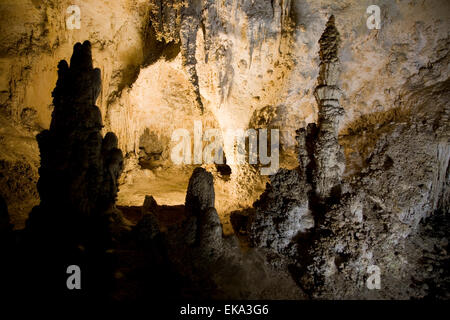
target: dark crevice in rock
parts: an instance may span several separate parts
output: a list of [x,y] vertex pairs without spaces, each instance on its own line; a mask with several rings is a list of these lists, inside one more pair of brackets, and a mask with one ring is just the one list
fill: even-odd
[[165,39],[158,40],[156,33],[153,26],[151,22],[145,32],[144,53],[144,57],[143,62],[141,67],[147,67],[153,64],[160,59],[163,58],[167,61],[173,60],[180,52],[180,42],[174,40],[168,41]]

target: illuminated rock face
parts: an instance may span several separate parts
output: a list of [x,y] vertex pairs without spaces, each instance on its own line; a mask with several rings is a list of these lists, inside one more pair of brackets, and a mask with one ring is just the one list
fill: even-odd
[[[318,83],[315,93],[318,105],[318,123],[297,130],[299,168],[291,170],[282,169],[270,178],[270,183],[249,214],[247,229],[252,246],[266,248],[294,259],[298,263],[293,274],[302,287],[311,297],[332,299],[377,298],[394,297],[398,298],[434,296],[447,297],[446,289],[433,292],[428,289],[442,282],[448,287],[448,275],[436,276],[425,269],[441,268],[449,258],[438,240],[441,228],[438,224],[449,225],[444,213],[448,210],[448,187],[443,177],[449,175],[448,134],[441,130],[450,125],[447,119],[448,109],[444,96],[440,96],[439,103],[429,107],[426,116],[421,107],[412,108],[410,115],[398,115],[393,118],[396,122],[386,123],[382,127],[370,126],[363,128],[365,136],[376,142],[373,150],[366,160],[366,166],[360,173],[350,177],[344,177],[345,158],[338,140],[339,121],[344,112],[338,99],[342,92],[336,85],[339,79],[339,62],[338,58],[339,34],[331,17],[323,34],[319,41],[321,62]],[[379,267],[384,278],[383,291],[372,291],[365,282],[368,276],[367,271]],[[414,243],[425,242],[425,251],[433,256],[434,262],[425,267],[417,264],[419,252],[413,249]],[[438,252],[432,253],[433,244],[440,248]],[[343,137],[344,142],[348,147],[349,137]],[[424,236],[426,227],[433,231]],[[433,122],[438,124],[433,134]],[[402,259],[403,263],[395,263],[396,259]],[[407,289],[400,289],[408,282]],[[405,189],[398,186],[410,186]]]
[[250,239],[253,246],[270,248],[279,253],[296,256],[297,246],[296,239],[314,226],[314,221],[311,213],[308,196],[311,187],[307,182],[303,173],[297,169],[292,170],[280,169],[278,173],[271,177],[270,185],[254,205],[256,211],[252,214],[250,214],[248,227]]
[[[323,95],[321,90],[316,91],[318,73],[329,85],[336,85],[346,92],[338,101],[346,110],[337,129],[340,134],[346,134],[356,120],[370,114],[376,114],[414,103],[407,93],[447,79],[448,3],[444,1],[429,1],[412,5],[392,2],[381,5],[381,30],[367,29],[367,4],[356,1],[238,1],[166,1],[122,0],[111,2],[89,0],[80,4],[81,26],[80,30],[69,30],[65,25],[69,14],[65,13],[71,2],[63,0],[40,3],[33,1],[4,1],[0,6],[4,18],[1,23],[4,36],[0,42],[0,101],[3,115],[16,122],[14,127],[27,127],[26,131],[49,127],[52,108],[49,94],[55,84],[57,62],[70,54],[74,42],[91,40],[95,65],[103,71],[103,85],[98,102],[106,132],[111,131],[117,135],[119,146],[127,156],[128,175],[144,180],[146,175],[139,166],[132,165],[139,156],[140,139],[147,130],[158,139],[158,164],[177,169],[167,156],[171,150],[170,136],[176,128],[191,129],[192,121],[202,119],[203,125],[223,130],[267,127],[280,129],[281,166],[296,167],[293,151],[296,145],[295,130],[319,121],[318,107],[314,94]],[[242,187],[242,181],[251,181],[261,186],[260,178],[248,167],[233,168],[229,183],[218,181],[216,188],[227,196],[217,197],[219,213],[228,201],[236,207],[243,203],[250,205],[257,197],[257,188]],[[335,16],[341,39],[340,64],[330,62],[320,66],[318,41],[331,14]],[[27,158],[14,157],[2,169],[10,176],[24,166],[31,181],[36,181],[37,146],[30,143],[25,147]],[[128,182],[119,197],[122,203],[138,205],[144,200],[145,192],[134,200],[128,195],[137,193]],[[37,202],[34,184],[29,183],[30,192],[23,197]],[[234,143],[228,137],[225,141],[225,154],[231,155]],[[27,209],[9,208],[13,219]],[[174,203],[182,203],[185,190],[180,189]],[[5,135],[7,141],[15,136],[8,129]],[[187,172],[183,185],[185,189],[191,172]],[[355,161],[349,161],[348,170],[354,170]],[[339,67],[341,71],[340,81],[336,76]],[[6,193],[11,193],[15,190],[10,186]],[[338,93],[330,89],[326,95]]]
[[[137,225],[137,240],[158,251],[160,258],[168,254],[170,263],[199,283],[199,273],[217,281],[222,297],[253,298],[305,298],[296,283],[312,298],[419,298],[434,296],[448,298],[448,232],[446,213],[450,205],[449,88],[449,2],[444,0],[413,2],[390,1],[381,5],[381,30],[367,29],[366,3],[352,0],[299,1],[127,0],[108,1],[86,0],[81,3],[81,30],[68,30],[65,25],[70,1],[4,1],[0,5],[0,98],[0,191],[9,208],[1,207],[0,229],[11,235],[6,208],[16,228],[21,229],[32,207],[27,231],[47,234],[47,240],[82,251],[86,242],[102,250],[110,243],[109,224],[117,194],[122,204],[141,206],[146,195],[151,193],[160,204],[185,204],[192,217],[165,230],[155,216],[147,214]],[[226,178],[213,166],[203,165],[208,170],[173,165],[169,158],[173,130],[181,128],[192,133],[194,121],[201,120],[204,128],[231,129],[280,128],[281,170],[266,180],[259,175],[259,167],[231,165]],[[241,252],[236,236],[224,237],[229,211],[244,209],[251,213],[236,212],[237,231],[253,246],[248,254]],[[383,291],[369,290],[365,282],[369,266],[380,267]],[[224,135],[224,153],[229,160],[236,147],[232,137]],[[89,39],[91,44],[77,44],[71,64],[57,61],[71,54],[74,43]],[[147,198],[144,212],[163,208]],[[117,186],[123,165],[126,169],[121,178],[121,193]],[[157,241],[163,241],[171,250],[158,248]],[[433,257],[424,264],[422,255]],[[34,135],[42,130],[38,137],[39,149]],[[127,157],[123,164],[121,148]],[[42,163],[38,176],[40,150]],[[168,269],[164,263],[157,272]],[[52,101],[50,94],[57,81]]]

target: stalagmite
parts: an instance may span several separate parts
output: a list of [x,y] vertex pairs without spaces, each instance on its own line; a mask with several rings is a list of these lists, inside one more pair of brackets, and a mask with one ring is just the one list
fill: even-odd
[[94,69],[92,63],[91,44],[86,41],[75,45],[70,65],[64,60],[59,63],[57,84],[53,92],[54,109],[50,129],[42,132],[37,136],[41,153],[40,177],[38,187],[42,203],[36,210],[39,214],[31,216],[28,225],[31,230],[38,228],[39,220],[46,220],[47,229],[53,227],[62,229],[61,234],[66,237],[68,242],[80,244],[85,243],[89,238],[94,239],[98,235],[86,236],[95,229],[89,232],[91,224],[107,224],[107,218],[102,217],[114,204],[118,189],[117,180],[122,170],[123,162],[122,152],[118,148],[117,136],[110,132],[102,139],[101,130],[103,126],[100,111],[95,104],[101,89],[100,69]]
[[304,128],[297,130],[297,139],[299,150],[299,162],[304,172],[313,175],[309,179],[314,186],[314,190],[320,199],[325,199],[332,195],[333,191],[338,194],[342,176],[345,168],[345,158],[341,147],[338,142],[338,137],[339,123],[344,114],[344,110],[339,102],[342,92],[338,86],[338,82],[340,71],[340,64],[338,56],[338,51],[340,43],[340,36],[338,31],[335,26],[335,21],[334,16],[331,16],[319,41],[320,47],[319,53],[321,62],[319,68],[318,85],[315,90],[314,93],[318,106],[318,124],[310,123],[306,129]]
[[103,138],[101,132],[103,126],[100,110],[95,104],[101,90],[101,79],[100,70],[93,67],[90,41],[75,44],[70,65],[63,59],[58,66],[58,79],[53,94],[53,103],[54,107],[50,128],[37,135],[41,159],[39,174],[38,189],[41,201],[30,214],[25,231],[24,247],[31,252],[30,261],[38,259],[42,262],[29,275],[29,280],[37,290],[43,283],[52,289],[52,294],[58,295],[60,287],[58,270],[65,270],[70,265],[84,266],[84,272],[89,269],[88,277],[83,277],[83,286],[87,286],[85,294],[106,290],[109,280],[110,264],[107,251],[111,246],[113,238],[111,223],[118,218],[115,202],[118,190],[117,181],[123,166],[122,152],[118,148],[117,136],[110,132]]
[[[450,299],[449,239],[450,221],[450,68],[450,1],[385,1],[379,6],[357,1],[269,0],[139,0],[85,1],[75,6],[65,1],[2,1],[0,5],[2,36],[0,47],[0,294],[28,306],[27,300],[58,305],[59,298],[68,299],[73,310],[86,299],[101,302],[142,302],[164,306],[159,300],[256,299]],[[277,311],[269,306],[269,314],[277,318]],[[163,310],[167,319],[174,310]]]
[[340,43],[340,36],[338,31],[335,26],[334,16],[331,16],[327,24],[326,28],[319,41],[320,47],[320,57],[321,61],[317,87],[314,92],[319,108],[318,122],[319,130],[314,152],[316,165],[314,176],[315,190],[320,198],[325,198],[331,195],[332,189],[339,186],[345,167],[345,158],[341,147],[338,142],[338,136],[339,122],[344,114],[344,109],[340,106],[339,101],[342,93],[337,85],[340,72],[340,64],[338,56],[338,51]]
[[215,197],[213,178],[212,174],[206,171],[204,168],[198,167],[194,171],[189,181],[189,184],[186,196],[186,200],[185,204],[187,212],[194,215],[200,215],[205,212],[209,207],[214,207]]

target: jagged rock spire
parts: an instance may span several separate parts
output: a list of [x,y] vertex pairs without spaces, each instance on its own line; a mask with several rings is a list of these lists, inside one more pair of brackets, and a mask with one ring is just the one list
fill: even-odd
[[342,92],[338,86],[338,82],[340,74],[340,65],[338,53],[341,41],[338,30],[335,25],[335,19],[332,15],[328,21],[325,29],[319,41],[320,47],[319,55],[321,62],[319,68],[318,84],[314,92],[315,97],[318,104],[318,124],[310,123],[308,127],[297,130],[297,139],[299,146],[299,160],[300,166],[309,181],[313,186],[317,195],[321,199],[325,199],[332,195],[333,190],[338,189],[345,166],[345,158],[338,142],[338,133],[340,120],[344,114],[344,109],[340,106],[339,102]]
[[333,191],[339,188],[343,172],[345,168],[345,158],[338,141],[338,133],[340,120],[344,114],[344,109],[340,106],[339,102],[342,92],[338,86],[338,81],[340,73],[340,65],[338,54],[340,43],[340,36],[335,24],[334,16],[330,16],[325,29],[319,41],[320,47],[319,53],[321,61],[317,86],[314,93],[319,107],[318,122],[318,132],[314,147],[315,169],[313,176],[313,181],[318,197],[324,199],[331,196]]
[[345,111],[338,102],[342,91],[338,88],[340,68],[338,53],[340,41],[339,34],[334,23],[334,17],[331,15],[320,41],[320,50],[319,54],[321,59],[318,83],[314,93],[319,107],[318,118],[318,123],[309,123],[307,127],[298,129],[297,133],[299,170],[280,170],[270,178],[271,182],[258,201],[254,203],[255,210],[248,219],[248,229],[251,244],[258,247],[268,247],[280,253],[295,256],[298,252],[298,245],[296,237],[307,232],[316,225],[310,209],[314,207],[317,211],[317,203],[324,203],[333,196],[339,196],[340,192],[341,177],[345,168],[345,158],[338,141],[339,121]]
[[321,62],[319,67],[318,86],[316,87],[315,94],[319,106],[324,105],[325,100],[339,100],[341,93],[340,89],[336,86],[340,75],[340,64],[338,56],[339,48],[341,42],[339,33],[335,25],[335,21],[334,16],[331,16],[328,21],[325,29],[319,41],[320,47],[319,54]]
[[122,152],[118,148],[118,141],[114,133],[107,133],[104,139],[101,134],[102,120],[100,110],[95,104],[101,90],[101,73],[99,68],[93,68],[91,45],[89,41],[75,44],[69,65],[64,59],[58,63],[58,79],[52,95],[54,107],[50,128],[41,132],[37,137],[41,156],[40,178],[38,182],[38,189],[41,200],[40,206],[34,209],[28,224],[32,228],[60,229],[60,235],[75,245],[89,241],[90,232],[96,233],[94,225],[107,224],[107,218],[101,218],[114,204],[118,189],[117,180],[122,170],[123,162]]
[[66,294],[70,294],[64,285],[65,281],[61,276],[70,265],[78,266],[88,275],[82,278],[83,295],[101,296],[108,287],[112,278],[112,265],[108,251],[113,241],[113,227],[120,225],[120,217],[115,207],[115,200],[117,193],[117,179],[122,170],[123,162],[122,152],[117,147],[117,138],[113,133],[109,133],[103,138],[101,131],[103,126],[100,110],[95,104],[101,90],[101,78],[100,69],[93,69],[91,47],[89,41],[75,44],[70,64],[63,59],[58,65],[58,79],[52,95],[54,108],[50,128],[39,133],[37,137],[41,158],[39,172],[38,190],[41,202],[31,212],[24,231],[23,246],[28,255],[23,265],[33,265],[33,270],[26,277],[27,288],[41,290],[44,286],[58,298]]
[[338,51],[340,44],[341,40],[340,39],[340,35],[335,25],[335,19],[333,14],[327,22],[326,27],[319,41],[320,49],[319,53],[322,63],[326,63],[333,62],[338,60]]

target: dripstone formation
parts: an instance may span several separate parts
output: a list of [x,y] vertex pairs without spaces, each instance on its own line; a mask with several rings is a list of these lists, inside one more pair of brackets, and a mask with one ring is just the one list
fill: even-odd
[[[189,289],[183,289],[183,296],[208,299],[277,298],[284,297],[297,298],[302,296],[301,292],[287,274],[287,269],[275,270],[264,262],[264,256],[255,249],[244,253],[241,249],[237,237],[233,235],[227,237],[223,235],[222,225],[214,205],[214,186],[213,175],[203,168],[198,167],[194,171],[190,179],[186,197],[183,220],[170,226],[167,230],[161,232],[161,234],[170,264],[181,279],[177,284],[185,286]],[[157,242],[156,237],[152,242]],[[156,210],[162,210],[161,206]],[[147,221],[145,215],[143,220]]]
[[215,197],[213,179],[212,174],[206,171],[204,168],[198,167],[194,171],[189,181],[185,204],[186,210],[190,213],[195,215],[199,215],[204,212],[210,207],[214,207]]
[[[10,192],[0,194],[0,291],[18,301],[44,299],[45,304],[69,297],[73,307],[79,306],[77,299],[156,302],[161,299],[373,299],[450,298],[449,247],[450,162],[449,123],[450,79],[430,83],[423,80],[442,72],[450,56],[443,56],[421,71],[420,81],[409,84],[416,89],[400,96],[398,102],[384,111],[369,113],[339,128],[344,109],[339,103],[340,96],[339,32],[331,15],[320,39],[320,61],[318,82],[314,92],[318,106],[318,121],[297,130],[299,166],[293,169],[280,168],[270,179],[265,190],[251,208],[247,202],[238,203],[242,209],[229,214],[235,234],[225,234],[221,222],[226,216],[226,210],[216,210],[215,182],[221,196],[226,186],[216,173],[197,166],[190,177],[184,205],[161,205],[150,195],[146,196],[142,206],[115,206],[118,189],[118,180],[123,168],[123,158],[116,135],[110,132],[102,136],[102,119],[99,109],[95,104],[101,90],[100,70],[93,67],[90,42],[76,43],[70,64],[62,60],[58,67],[58,80],[53,93],[54,108],[50,128],[37,135],[41,158],[38,187],[41,203],[32,210],[25,229],[13,230]],[[160,153],[161,138],[149,131],[139,143],[145,150],[141,165],[153,167],[152,156]],[[237,176],[234,192],[258,190],[246,171],[234,166],[232,175]],[[175,20],[176,31],[170,33],[171,40],[180,32],[191,48],[195,49],[192,22],[180,27]],[[70,290],[67,285],[70,276],[67,272],[69,265],[81,268],[81,290]],[[379,270],[380,289],[369,286],[370,270]],[[200,6],[190,7],[190,18],[200,23]],[[166,33],[164,23],[153,26],[158,33]],[[216,18],[215,6],[209,6],[211,10],[202,12]],[[130,167],[138,167],[136,158],[131,157]],[[13,178],[13,189],[23,185]],[[158,5],[155,12],[166,15]],[[267,12],[265,4],[260,6],[261,12]],[[277,16],[269,11],[269,21]],[[213,44],[210,36],[205,38],[206,43]],[[15,169],[16,174],[27,171]]]
[[[449,277],[446,271],[449,260],[447,238],[441,230],[448,229],[448,190],[445,178],[449,173],[448,134],[440,129],[448,127],[445,102],[422,109],[420,105],[411,108],[409,115],[385,115],[388,121],[374,126],[369,123],[363,128],[366,139],[375,142],[359,173],[344,177],[345,159],[338,141],[339,120],[345,112],[338,102],[341,92],[338,87],[339,63],[338,54],[339,34],[331,17],[319,42],[321,63],[315,95],[319,106],[318,123],[297,130],[299,168],[292,170],[280,169],[272,178],[264,193],[254,205],[255,211],[249,215],[247,228],[251,245],[282,255],[292,271],[292,276],[310,298],[331,299],[399,299],[432,297],[448,299]],[[367,283],[373,269],[380,270],[381,290],[373,290]],[[347,145],[357,146],[362,137],[341,137]],[[272,264],[279,265],[281,260],[271,259]],[[427,95],[430,89],[424,88],[422,95]],[[449,84],[442,84],[436,91],[444,88]]]
[[[90,43],[87,41],[74,45],[70,65],[63,59],[58,66],[58,79],[52,95],[54,107],[50,128],[37,135],[41,157],[40,176],[38,187],[41,203],[33,209],[27,222],[24,245],[32,251],[35,259],[41,259],[43,266],[36,268],[44,273],[35,278],[42,278],[47,275],[46,283],[61,281],[66,269],[70,265],[84,266],[86,292],[97,287],[102,290],[102,278],[108,273],[106,251],[111,246],[112,236],[110,231],[112,222],[117,222],[117,212],[114,205],[118,190],[117,181],[123,166],[122,152],[118,148],[117,136],[110,132],[103,138],[102,133],[102,117],[99,109],[95,103],[101,91],[101,77],[100,70],[93,67]],[[96,284],[91,286],[89,281],[93,279]]]
[[33,213],[28,224],[30,230],[38,229],[44,219],[47,226],[57,224],[65,239],[59,239],[75,246],[84,245],[88,242],[105,247],[108,240],[106,234],[99,235],[98,230],[89,230],[93,226],[107,226],[108,220],[106,214],[114,205],[118,190],[117,180],[123,168],[123,159],[116,136],[110,132],[103,138],[101,133],[102,121],[100,110],[95,104],[101,90],[101,79],[100,70],[93,68],[90,42],[75,44],[69,67],[65,59],[58,64],[58,80],[52,95],[54,107],[50,129],[42,131],[37,137],[41,154],[40,178],[38,184],[41,203],[36,210],[43,213]]
[[335,26],[334,16],[331,16],[319,41],[320,47],[319,53],[321,62],[319,68],[318,86],[316,88],[314,93],[318,106],[318,124],[310,123],[306,129],[302,128],[297,131],[297,140],[299,148],[299,162],[304,172],[308,173],[308,180],[313,185],[316,196],[320,199],[324,200],[333,195],[339,195],[342,175],[345,169],[345,157],[341,147],[338,142],[338,137],[339,123],[344,114],[344,110],[339,102],[342,92],[338,86],[338,82],[340,71],[340,64],[338,56],[340,41],[340,36],[338,31]]
[[340,66],[338,56],[338,50],[340,42],[339,34],[334,23],[334,16],[331,16],[319,41],[321,62],[318,83],[315,94],[319,108],[318,125],[311,123],[305,128],[297,130],[299,168],[292,170],[281,169],[271,178],[271,182],[261,197],[254,205],[255,211],[249,220],[249,228],[250,240],[254,246],[271,248],[278,252],[296,256],[298,249],[297,239],[303,237],[315,224],[312,212],[324,210],[317,205],[333,196],[339,196],[342,175],[345,168],[345,158],[338,141],[339,120],[344,115],[344,110],[339,103],[341,92],[337,85]]
[[330,196],[334,188],[339,187],[343,173],[345,169],[345,158],[338,141],[338,136],[339,122],[344,114],[344,109],[340,106],[339,101],[342,93],[337,84],[340,72],[340,63],[338,57],[338,52],[340,41],[339,33],[335,27],[334,16],[331,16],[327,24],[326,28],[319,41],[320,47],[320,57],[321,61],[317,86],[314,93],[319,107],[318,120],[319,128],[317,137],[314,144],[315,166],[314,179],[315,191],[320,198],[326,198]]
[[188,189],[186,194],[185,209],[185,213],[187,217],[187,221],[185,225],[189,231],[186,239],[188,243],[191,242],[197,249],[197,254],[204,258],[207,257],[211,258],[223,251],[222,244],[222,226],[217,212],[215,208],[215,195],[213,177],[211,173],[200,167],[194,169],[193,173],[189,181]]

